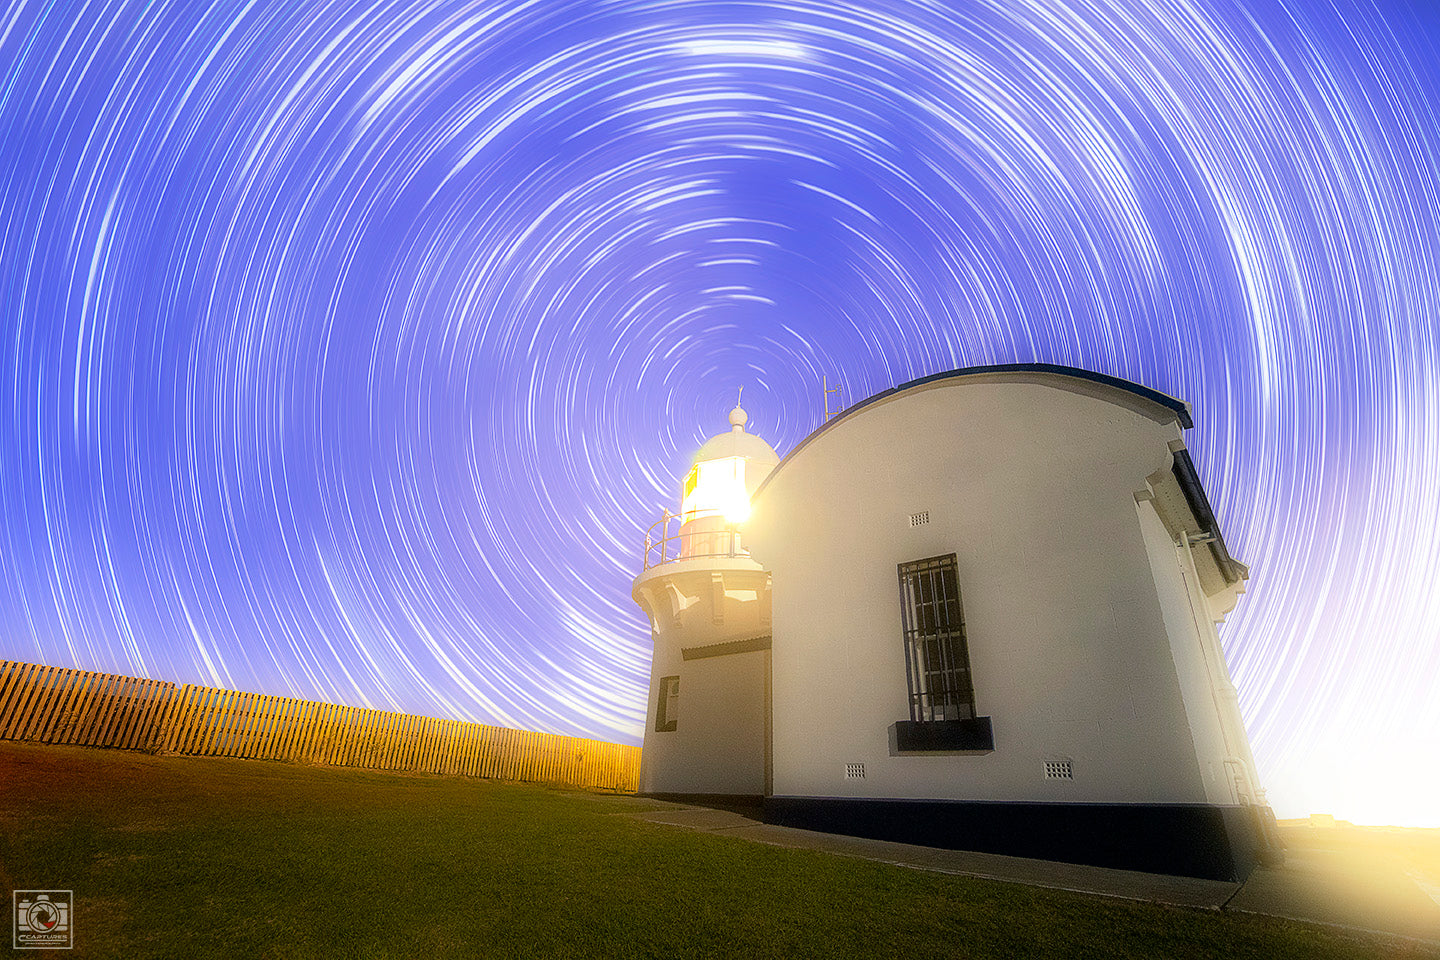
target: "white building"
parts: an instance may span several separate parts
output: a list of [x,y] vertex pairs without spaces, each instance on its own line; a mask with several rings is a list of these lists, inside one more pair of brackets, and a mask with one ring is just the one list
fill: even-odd
[[1013,365],[962,370],[913,381],[859,403],[808,437],[779,464],[770,446],[743,431],[744,411],[697,455],[672,537],[655,536],[633,594],[652,622],[656,647],[640,789],[653,795],[760,795],[772,822],[937,845],[1219,878],[1241,877],[1274,846],[1272,826],[1215,628],[1241,594],[1248,570],[1229,555],[1181,437],[1192,424],[1186,404],[1131,383],[1069,367]]

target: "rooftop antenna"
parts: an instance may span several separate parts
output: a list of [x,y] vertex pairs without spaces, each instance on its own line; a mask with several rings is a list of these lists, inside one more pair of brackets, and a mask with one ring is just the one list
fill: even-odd
[[842,388],[838,382],[835,388],[828,387],[828,374],[822,378],[822,382],[824,393],[824,422],[828,422],[833,417],[842,412],[843,408],[840,408],[833,411],[830,408],[830,395],[840,393]]

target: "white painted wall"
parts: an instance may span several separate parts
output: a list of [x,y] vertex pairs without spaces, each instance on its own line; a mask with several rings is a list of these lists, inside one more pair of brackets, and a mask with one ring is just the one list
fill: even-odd
[[1183,548],[1174,543],[1150,502],[1140,499],[1136,504],[1137,516],[1151,561],[1152,571],[1183,700],[1208,802],[1230,804],[1240,802],[1225,768],[1226,752],[1213,688],[1204,660],[1201,637],[1197,628],[1196,593],[1185,580]]
[[1263,803],[1246,734],[1239,714],[1237,694],[1228,674],[1218,636],[1190,546],[1174,542],[1149,500],[1137,500],[1137,512],[1146,544],[1176,668],[1208,800],[1212,803]]
[[[764,709],[765,651],[750,652],[682,662],[659,661],[652,682],[642,760],[641,793],[683,793],[761,796],[764,792]],[[676,730],[658,733],[654,730],[658,678],[673,675],[681,677]]]
[[[771,604],[768,573],[756,563],[745,559],[708,558],[663,564],[648,570],[636,579],[632,595],[651,619],[654,647],[639,792],[756,795],[764,794],[767,652],[759,650],[685,661],[682,650],[768,635]],[[675,731],[655,730],[659,681],[668,675],[681,678]]]
[[[1174,614],[1175,597],[1160,597],[1134,495],[1169,459],[1167,443],[1180,437],[1171,413],[1125,397],[1123,406],[1100,398],[1108,388],[1056,389],[1052,380],[972,377],[926,385],[876,403],[832,425],[778,468],[757,498],[745,534],[753,554],[773,575],[773,791],[774,795],[1110,802],[1217,802],[1198,761],[1194,737],[1210,738],[1206,722],[1191,723],[1181,676],[1192,671],[1187,659],[1178,672],[1166,613]],[[978,712],[994,723],[995,751],[976,755],[894,755],[891,725],[909,717],[896,564],[954,552],[957,556]],[[1044,780],[1045,759],[1072,759],[1074,782]],[[845,763],[864,761],[865,780],[846,780]],[[912,528],[910,514],[928,510],[929,524]]]

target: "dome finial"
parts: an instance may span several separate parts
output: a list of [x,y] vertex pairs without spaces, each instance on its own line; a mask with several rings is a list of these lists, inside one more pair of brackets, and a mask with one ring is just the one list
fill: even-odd
[[744,433],[744,426],[748,420],[748,416],[745,410],[740,406],[741,398],[743,395],[743,386],[741,386],[737,395],[737,406],[729,413],[729,421],[732,428],[732,432]]

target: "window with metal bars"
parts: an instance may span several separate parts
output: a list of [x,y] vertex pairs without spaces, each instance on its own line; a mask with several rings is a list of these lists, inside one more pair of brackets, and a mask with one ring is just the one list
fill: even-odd
[[898,565],[911,718],[914,723],[971,719],[975,717],[975,702],[958,580],[956,554],[951,554]]

